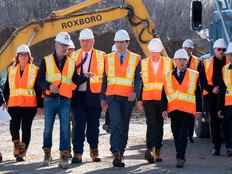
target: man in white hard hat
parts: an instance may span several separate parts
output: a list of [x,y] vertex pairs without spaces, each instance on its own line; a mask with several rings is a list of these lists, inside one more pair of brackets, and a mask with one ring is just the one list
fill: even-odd
[[203,91],[205,106],[206,106],[206,110],[209,116],[210,116],[211,132],[213,144],[214,146],[212,151],[212,155],[219,156],[222,142],[221,131],[222,119],[220,114],[218,114],[218,109],[219,111],[218,105],[219,99],[224,85],[223,84],[222,69],[223,67],[226,63],[226,58],[224,53],[226,50],[226,45],[224,40],[223,39],[219,39],[217,40],[216,40],[213,46],[214,50],[214,54],[211,58],[204,60],[203,61],[204,68],[204,72],[202,77],[204,77],[204,87],[203,85],[204,93]]
[[[199,58],[194,55],[193,54],[194,44],[192,40],[191,39],[187,39],[183,42],[182,47],[183,48],[184,48],[187,52],[189,56],[189,60],[187,66],[189,68],[193,70],[195,70],[199,72],[201,75],[202,69],[201,62]],[[193,143],[194,143],[193,137],[194,133],[194,130],[195,120],[193,116],[192,121],[189,128],[189,133],[188,137],[190,142]]]
[[75,71],[75,62],[70,58],[66,56],[67,50],[70,43],[70,35],[66,32],[61,32],[56,35],[55,41],[55,49],[54,53],[47,56],[42,60],[40,67],[39,77],[40,85],[44,92],[44,99],[45,119],[43,143],[44,157],[44,165],[50,165],[51,159],[52,137],[53,127],[56,115],[57,114],[60,120],[60,148],[59,146],[60,153],[60,157],[59,166],[62,168],[68,168],[69,165],[68,160],[70,144],[70,106],[72,94],[73,87],[73,83],[72,79]]
[[161,110],[161,101],[163,92],[164,78],[165,73],[171,71],[173,65],[171,59],[167,57],[161,56],[161,52],[164,48],[162,43],[159,38],[155,38],[150,41],[148,45],[148,49],[150,52],[150,56],[142,60],[141,67],[141,76],[142,82],[141,94],[138,102],[136,103],[140,111],[145,111],[146,121],[147,126],[146,141],[147,149],[145,153],[145,159],[150,163],[159,162],[163,161],[160,155],[163,137],[163,120]]
[[185,49],[180,49],[175,52],[174,61],[176,66],[174,70],[165,74],[164,86],[166,98],[163,98],[162,111],[162,115],[164,119],[167,119],[168,115],[171,119],[171,127],[174,139],[176,151],[176,157],[177,161],[176,166],[178,168],[183,168],[186,160],[185,156],[187,145],[188,139],[187,141],[188,131],[189,125],[191,121],[191,117],[199,116],[201,110],[201,106],[197,103],[199,95],[196,95],[200,89],[198,81],[199,73],[186,67],[188,62],[189,57]]
[[71,39],[69,45],[70,46],[68,46],[66,55],[68,56],[72,56],[71,55],[75,50],[75,45],[73,41]]
[[136,96],[139,92],[139,86],[140,80],[139,76],[140,68],[140,56],[128,50],[128,47],[130,39],[128,32],[125,30],[120,30],[115,33],[114,42],[116,46],[116,51],[111,53],[106,56],[105,63],[106,67],[105,68],[105,90],[106,100],[109,106],[110,122],[111,135],[110,138],[111,151],[114,155],[113,166],[118,167],[124,167],[125,165],[122,160],[125,150],[127,143],[128,137],[129,123],[132,110],[135,102]]
[[93,31],[87,28],[80,31],[79,40],[81,48],[75,51],[72,56],[76,63],[77,73],[83,78],[79,78],[78,86],[74,92],[74,95],[72,101],[72,110],[75,124],[74,129],[74,136],[75,134],[73,145],[74,156],[71,163],[81,163],[84,150],[84,143],[86,138],[90,148],[90,156],[93,162],[99,162],[102,160],[99,158],[98,149],[99,127],[99,122],[101,111],[101,104],[100,100],[102,83],[104,70],[104,62],[105,52],[101,51],[94,48],[95,41]]
[[228,63],[228,64],[224,66],[222,72],[225,89],[222,91],[221,100],[219,103],[220,105],[220,109],[219,114],[221,115],[222,111],[223,113],[223,127],[225,144],[227,156],[230,157],[232,156],[232,94],[232,69],[232,42],[230,42],[228,46],[227,50],[225,53]]

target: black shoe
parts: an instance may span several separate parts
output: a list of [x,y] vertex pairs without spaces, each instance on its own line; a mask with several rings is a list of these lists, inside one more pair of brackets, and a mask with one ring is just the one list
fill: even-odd
[[162,162],[163,161],[162,158],[156,158],[156,160],[154,161],[158,162]]
[[72,164],[78,164],[82,163],[82,159],[78,159],[73,157],[72,160]]
[[232,157],[232,149],[228,149],[227,151],[227,155],[228,157]]
[[145,158],[150,164],[154,163],[154,157],[152,155],[150,150],[147,150],[145,153],[144,159]]
[[16,158],[16,162],[21,162],[26,161],[22,158],[24,157],[21,157],[17,156]]
[[118,159],[114,159],[113,162],[113,166],[115,167],[119,167],[124,168],[125,167],[125,163],[124,163],[120,160]]
[[216,149],[213,149],[212,151],[212,155],[215,156],[220,156],[220,150]]
[[183,168],[184,166],[185,160],[183,159],[177,159],[176,168]]
[[192,137],[189,138],[190,143],[194,143],[194,141]]

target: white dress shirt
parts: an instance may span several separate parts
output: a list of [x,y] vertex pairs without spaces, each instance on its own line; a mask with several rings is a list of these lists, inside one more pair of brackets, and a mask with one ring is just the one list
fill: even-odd
[[152,61],[153,68],[154,74],[158,74],[157,73],[159,69],[160,60],[156,61]]
[[[82,69],[84,74],[88,72],[90,64],[91,57],[92,51],[92,50],[86,53],[88,53],[88,56],[86,60],[82,66]],[[82,83],[79,87],[78,90],[79,91],[86,91],[87,89],[87,82]],[[82,61],[84,59],[86,52],[83,52],[82,55]]]

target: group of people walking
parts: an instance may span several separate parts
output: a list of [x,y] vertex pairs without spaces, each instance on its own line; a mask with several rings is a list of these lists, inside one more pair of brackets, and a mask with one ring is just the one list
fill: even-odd
[[[133,108],[136,104],[140,111],[144,111],[147,125],[145,158],[149,163],[162,162],[161,150],[163,143],[163,128],[164,120],[170,117],[171,121],[171,129],[173,134],[176,151],[176,167],[183,168],[186,161],[186,151],[188,140],[193,143],[193,135],[195,118],[201,116],[202,111],[206,109],[210,116],[213,142],[213,155],[220,155],[222,140],[220,132],[221,123],[223,124],[226,146],[228,156],[232,156],[232,43],[230,43],[227,50],[223,39],[218,39],[214,44],[214,56],[205,60],[201,60],[192,54],[194,47],[193,43],[189,38],[183,43],[183,47],[175,52],[173,59],[161,55],[164,47],[160,39],[154,38],[149,42],[148,47],[150,55],[142,60],[140,55],[129,50],[130,36],[126,30],[120,30],[115,33],[114,39],[115,49],[109,54],[95,48],[94,32],[90,29],[82,29],[79,36],[80,48],[76,50],[73,42],[67,32],[59,32],[55,39],[54,52],[43,58],[39,67],[34,64],[30,49],[27,45],[22,45],[17,48],[13,63],[8,67],[7,78],[3,92],[2,104],[8,111],[11,117],[10,124],[10,131],[14,148],[14,155],[17,162],[25,160],[26,153],[30,143],[32,122],[36,114],[42,114],[44,108],[44,130],[43,137],[44,165],[49,166],[52,159],[51,149],[53,141],[52,136],[55,119],[57,115],[60,122],[60,154],[59,167],[66,169],[70,164],[70,156],[73,164],[82,163],[82,158],[84,151],[85,138],[89,145],[92,162],[100,162],[98,142],[99,142],[99,121],[101,112],[107,112],[109,117],[110,149],[113,155],[113,167],[125,167],[124,156],[128,139],[129,124]],[[72,121],[72,130],[69,122]],[[202,109],[203,103],[206,107]]]

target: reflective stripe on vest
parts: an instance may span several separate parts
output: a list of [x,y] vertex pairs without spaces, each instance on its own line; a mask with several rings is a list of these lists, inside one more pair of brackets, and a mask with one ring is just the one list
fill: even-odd
[[22,75],[21,77],[20,74],[20,70],[19,65],[9,67],[8,75],[9,81],[10,94],[8,102],[8,107],[36,107],[37,105],[36,94],[34,88],[35,81],[38,73],[38,67],[32,64],[27,64]]
[[225,106],[232,106],[232,70],[229,69],[229,65],[231,64],[228,64],[224,66],[223,69],[223,79],[225,84],[227,88],[226,87],[225,100]]
[[171,112],[177,110],[193,114],[196,112],[195,93],[199,73],[193,70],[187,69],[185,75],[185,76],[181,84],[180,85],[174,76],[171,72],[170,72],[165,75],[165,84],[164,86],[168,101],[168,112]]
[[164,75],[165,73],[171,71],[172,65],[171,59],[170,61],[169,58],[163,57],[161,57],[160,62],[159,68],[158,69],[157,74],[154,74],[153,67],[152,59],[149,57],[150,58],[143,59],[141,64],[141,68],[143,84],[142,99],[145,100],[161,100],[161,96],[163,87]]
[[[94,73],[94,77],[90,78],[90,89],[92,93],[100,93],[101,91],[102,82],[103,78],[104,68],[104,58],[105,54],[104,52],[99,50],[93,49],[92,55],[90,63],[90,72]],[[83,57],[83,51],[80,49],[73,54],[74,56],[75,62],[76,60],[76,65],[78,65],[80,64]],[[80,73],[80,68],[78,68],[77,73]]]
[[133,91],[134,80],[135,72],[137,66],[139,62],[139,55],[136,54],[129,51],[128,52],[127,56],[124,60],[124,61],[123,65],[120,65],[119,60],[115,52],[108,54],[106,59],[107,65],[107,71],[106,69],[107,77],[107,88],[106,95],[116,95],[128,97]]
[[[73,84],[72,79],[75,69],[75,61],[72,59],[68,57],[65,62],[62,72],[63,73],[61,73],[56,65],[54,56],[52,55],[48,55],[50,56],[45,57],[46,71],[46,80],[51,83],[57,85],[55,86],[59,87],[59,95],[69,98],[73,97],[72,96],[72,90],[74,89],[74,85]],[[46,90],[46,95],[50,95],[51,94],[49,90]]]

